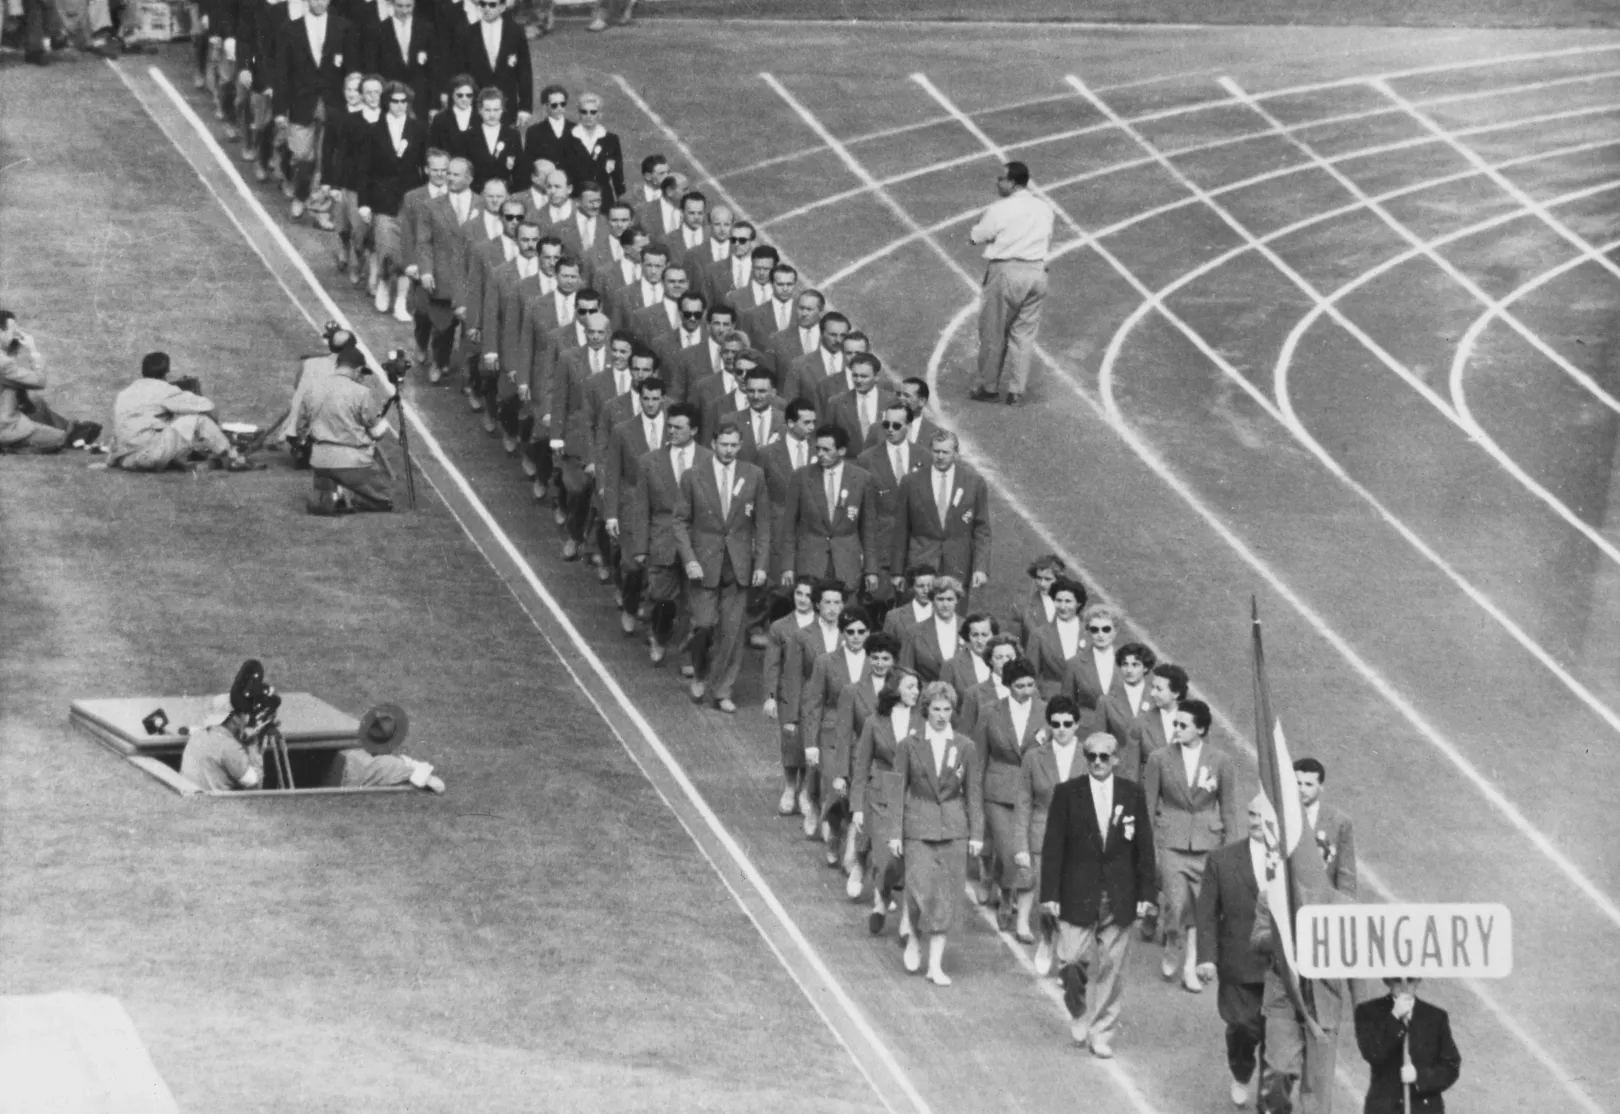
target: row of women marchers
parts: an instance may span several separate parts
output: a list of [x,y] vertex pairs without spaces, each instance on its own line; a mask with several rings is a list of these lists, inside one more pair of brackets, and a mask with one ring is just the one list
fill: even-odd
[[[382,56],[408,52],[411,0],[394,0],[391,20],[378,19],[354,69],[292,19],[280,31],[273,98],[317,131],[265,140],[251,111],[245,152],[268,177],[280,157],[298,217],[316,179],[331,190],[339,263],[356,281],[369,268],[378,310],[411,322],[429,384],[458,384],[486,433],[500,438],[563,534],[563,557],[589,560],[627,638],[644,634],[654,668],[673,655],[693,701],[728,714],[746,650],[763,650],[763,715],[775,723],[784,780],[776,808],[820,844],[876,936],[895,928],[906,968],[946,987],[945,949],[971,892],[1064,988],[1079,1043],[1111,1057],[1130,935],[1162,941],[1164,977],[1196,993],[1219,974],[1234,1102],[1252,1100],[1265,971],[1225,953],[1228,932],[1205,867],[1225,851],[1250,856],[1232,759],[1205,743],[1212,712],[1189,692],[1188,673],[1121,635],[1122,615],[1097,603],[1052,555],[1030,565],[1031,593],[1006,617],[966,608],[989,574],[990,520],[985,482],[957,458],[956,438],[929,420],[927,383],[888,375],[869,342],[725,205],[713,205],[653,153],[627,198],[618,140],[601,125],[602,98],[586,93],[572,121],[566,89],[543,88],[544,116],[523,135],[515,127],[517,94],[463,72],[449,78],[430,120],[423,91],[383,72]],[[1332,1059],[1284,1007],[1267,1018],[1270,1109],[1285,1109],[1299,1077],[1307,1111],[1331,1101]],[[1341,889],[1353,893],[1355,870],[1348,823],[1307,791],[1311,815]],[[296,110],[297,61],[332,58],[316,112]],[[461,62],[492,60],[468,8]],[[1320,792],[1318,764],[1300,778]]]

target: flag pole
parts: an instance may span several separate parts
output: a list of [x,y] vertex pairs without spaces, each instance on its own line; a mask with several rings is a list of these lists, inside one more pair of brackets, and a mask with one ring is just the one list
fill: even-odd
[[[1410,1039],[1410,1020],[1402,1035],[1403,1069],[1412,1066],[1409,1043]],[[1411,1104],[1412,1084],[1407,1083],[1403,1080],[1402,1084],[1403,1114],[1411,1114]]]

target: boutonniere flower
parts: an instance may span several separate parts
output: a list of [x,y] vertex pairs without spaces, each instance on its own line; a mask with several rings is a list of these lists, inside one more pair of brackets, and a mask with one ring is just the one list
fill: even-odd
[[962,521],[966,524],[971,524],[973,517],[973,511],[970,509],[962,513]]
[[1122,826],[1124,837],[1127,841],[1134,841],[1135,831],[1135,820],[1134,816],[1127,816],[1124,820]]
[[961,501],[963,493],[962,489],[959,486],[954,493],[952,501],[952,506],[954,507],[959,505]]
[[508,67],[517,67],[517,54],[513,54],[508,56],[507,63]]
[[745,504],[745,517],[752,517],[754,512],[754,505],[752,502]]
[[425,65],[428,60],[428,53],[425,51],[419,51],[417,60],[419,65]]
[[839,501],[840,505],[847,503],[848,497],[848,493],[847,489],[841,489],[839,496]]
[[1217,790],[1217,784],[1215,779],[1207,767],[1200,767],[1196,782],[1198,788],[1213,792]]
[[744,481],[739,478],[734,482],[733,498],[739,497],[741,495],[744,485]]
[[334,54],[334,65],[337,67],[342,67],[343,63],[343,55],[339,53]]
[[1122,805],[1116,804],[1113,809],[1112,822],[1115,825],[1119,825],[1123,817],[1123,809]]
[[498,141],[494,152],[498,157],[504,149],[504,141]]

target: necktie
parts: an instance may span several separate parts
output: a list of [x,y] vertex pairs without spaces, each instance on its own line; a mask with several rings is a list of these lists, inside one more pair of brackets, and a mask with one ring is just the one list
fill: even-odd
[[803,441],[796,438],[790,439],[790,451],[791,461],[794,471],[804,466],[804,445]]
[[723,465],[721,469],[720,482],[720,494],[722,518],[728,520],[731,501],[731,465]]
[[672,455],[672,465],[674,477],[678,487],[681,478],[685,470],[685,462],[684,455],[686,450],[682,448],[676,450]]
[[754,421],[754,433],[756,446],[761,447],[765,444],[766,432],[766,423],[764,414],[756,414]]
[[949,487],[945,473],[935,469],[935,494],[939,520],[942,526],[945,524],[948,509]]
[[874,420],[873,409],[873,400],[876,392],[867,392],[866,394],[859,396],[859,411],[861,429],[864,436]]
[[827,470],[825,474],[826,480],[826,493],[829,518],[829,522],[836,509],[838,490],[836,480],[836,474],[834,470]]
[[590,357],[592,373],[599,373],[603,370],[604,364],[604,352],[600,349],[593,349]]
[[616,394],[621,395],[628,393],[630,387],[628,371],[620,370],[616,369],[614,373],[615,381],[615,390]]
[[891,448],[891,462],[896,480],[902,480],[907,475],[904,444]]

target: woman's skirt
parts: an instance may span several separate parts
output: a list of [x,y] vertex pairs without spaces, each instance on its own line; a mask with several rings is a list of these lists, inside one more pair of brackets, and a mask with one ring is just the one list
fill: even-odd
[[967,846],[965,840],[928,841],[907,839],[904,843],[905,885],[914,931],[927,935],[950,933],[958,926],[967,879]]

